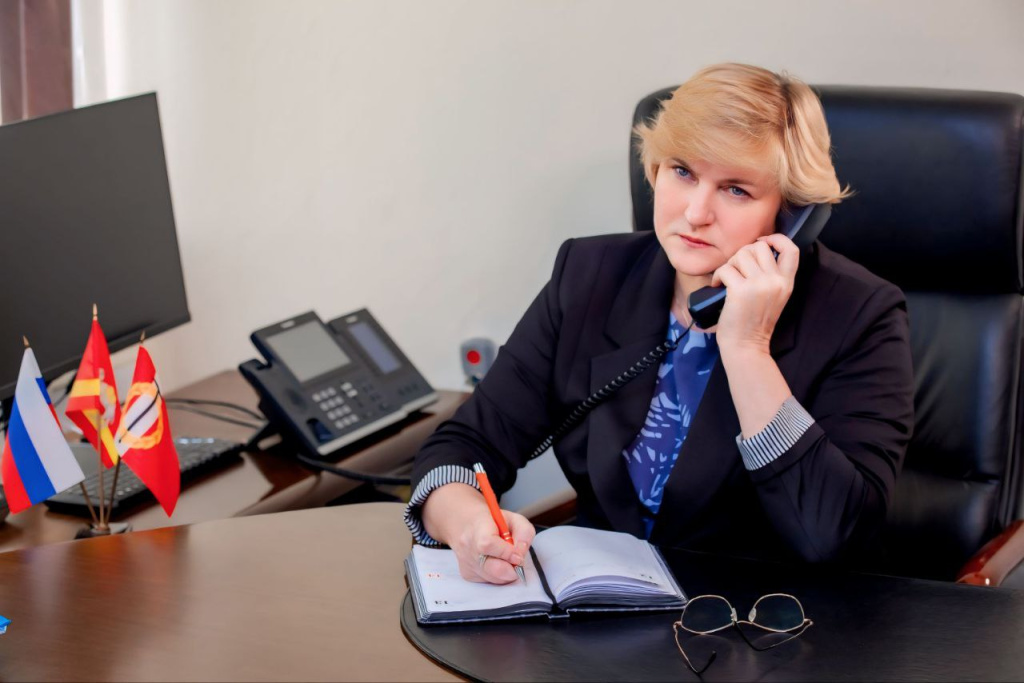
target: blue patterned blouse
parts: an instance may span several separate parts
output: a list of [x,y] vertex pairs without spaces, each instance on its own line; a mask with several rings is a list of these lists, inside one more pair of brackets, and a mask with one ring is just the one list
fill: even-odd
[[[663,359],[658,371],[658,378],[645,423],[634,441],[622,454],[626,459],[628,471],[641,502],[649,512],[644,518],[646,537],[650,537],[656,515],[660,507],[666,483],[689,431],[689,426],[704,393],[711,371],[719,357],[719,351],[714,334],[691,329],[672,354]],[[684,333],[684,328],[670,312],[669,339],[675,339]]]

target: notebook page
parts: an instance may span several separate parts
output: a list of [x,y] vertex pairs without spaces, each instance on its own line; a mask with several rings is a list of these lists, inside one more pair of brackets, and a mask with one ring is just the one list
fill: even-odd
[[559,600],[567,588],[578,582],[610,584],[620,583],[627,592],[630,584],[650,589],[660,588],[668,592],[675,592],[674,584],[667,577],[650,544],[628,534],[587,528],[566,526],[547,529],[535,538],[533,546],[543,567],[550,589]]
[[457,559],[453,550],[432,548],[415,545],[412,550],[417,578],[425,605],[431,613],[495,610],[507,606],[528,603],[538,603],[550,606],[552,602],[545,592],[531,557],[527,556],[524,566],[526,584],[518,580],[510,584],[500,585],[473,582],[463,579],[459,573]]

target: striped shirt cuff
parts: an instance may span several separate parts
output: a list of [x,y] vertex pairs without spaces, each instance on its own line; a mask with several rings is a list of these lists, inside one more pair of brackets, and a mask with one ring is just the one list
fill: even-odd
[[414,491],[404,512],[404,520],[416,542],[426,546],[438,547],[444,545],[431,537],[426,531],[422,522],[422,506],[432,491],[442,486],[452,483],[461,483],[469,485],[479,490],[475,474],[472,470],[460,465],[444,465],[432,469],[422,478]]
[[740,451],[745,468],[750,471],[756,470],[769,464],[791,448],[815,421],[794,397],[789,396],[771,421],[759,432],[745,441],[741,434],[735,438]]

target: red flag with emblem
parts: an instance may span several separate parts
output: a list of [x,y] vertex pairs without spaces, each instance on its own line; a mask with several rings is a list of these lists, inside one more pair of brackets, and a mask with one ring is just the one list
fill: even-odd
[[116,441],[118,450],[124,462],[154,494],[169,517],[174,511],[180,490],[180,471],[179,462],[171,434],[166,406],[161,395],[152,359],[144,347],[140,345],[132,383],[127,396]]
[[100,453],[103,465],[108,468],[113,467],[118,458],[118,452],[114,442],[121,416],[120,406],[108,347],[94,310],[91,332],[67,403],[66,414],[79,428],[85,437]]

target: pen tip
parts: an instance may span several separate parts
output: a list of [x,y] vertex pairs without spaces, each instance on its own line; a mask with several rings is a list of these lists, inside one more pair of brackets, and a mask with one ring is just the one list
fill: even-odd
[[526,583],[525,572],[522,566],[515,566],[515,570],[519,578],[524,584]]

